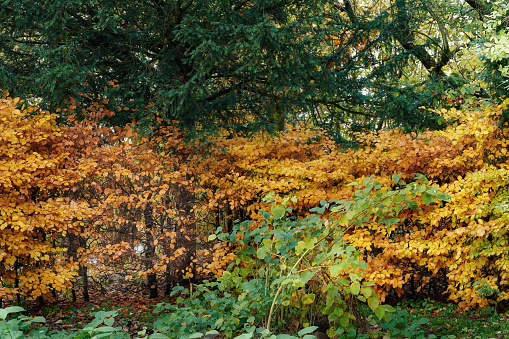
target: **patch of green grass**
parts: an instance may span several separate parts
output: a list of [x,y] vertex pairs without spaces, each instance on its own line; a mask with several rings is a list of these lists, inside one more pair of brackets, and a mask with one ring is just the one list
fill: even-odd
[[409,322],[420,319],[425,318],[430,319],[423,327],[427,335],[433,334],[438,338],[445,338],[449,339],[458,338],[481,339],[488,338],[509,338],[509,315],[499,315],[492,306],[483,310],[474,310],[465,312],[461,312],[455,304],[446,304],[426,299],[426,300],[401,303],[398,308],[408,311],[406,318]]

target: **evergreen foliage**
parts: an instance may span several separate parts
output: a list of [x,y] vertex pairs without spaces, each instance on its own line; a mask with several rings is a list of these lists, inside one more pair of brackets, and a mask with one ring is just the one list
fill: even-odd
[[160,124],[170,124],[177,119],[185,129],[199,134],[225,128],[243,132],[284,129],[284,119],[309,122],[340,134],[350,129],[375,129],[402,126],[409,130],[439,127],[436,115],[417,107],[433,105],[438,95],[470,81],[467,75],[455,75],[446,69],[462,49],[468,47],[463,40],[479,30],[479,0],[450,4],[437,4],[431,0],[355,3],[348,0],[341,3],[325,0],[232,0],[228,1],[210,0],[169,1],[153,0],[127,1],[65,0],[54,2],[38,0],[1,1],[0,11],[0,86],[14,95],[40,102],[42,107],[54,111],[69,104],[72,97],[82,107],[98,99],[108,101],[108,108],[118,111],[111,123],[123,124],[139,120],[146,132]]

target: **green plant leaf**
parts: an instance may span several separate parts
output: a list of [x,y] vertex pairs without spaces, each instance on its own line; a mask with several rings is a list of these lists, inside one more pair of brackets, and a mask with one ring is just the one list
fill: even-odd
[[46,321],[47,320],[43,317],[41,316],[37,316],[33,318],[32,321],[33,322],[41,323],[45,323]]
[[337,277],[341,271],[344,267],[344,262],[340,262],[340,263],[334,265],[330,267],[330,272],[332,277]]
[[302,297],[301,302],[305,305],[311,304],[314,303],[315,299],[315,294],[311,293],[309,294],[307,294]]
[[428,206],[432,201],[432,196],[429,194],[425,192],[423,193],[422,193],[421,197],[424,203]]
[[351,286],[351,290],[352,294],[357,295],[360,293],[360,283],[357,281],[355,281]]
[[19,306],[14,306],[10,307],[7,307],[3,309],[0,309],[0,319],[6,319],[7,315],[11,313],[24,312],[25,310],[25,309]]
[[376,316],[381,320],[383,317],[385,313],[385,308],[383,307],[377,307],[375,311],[374,311]]
[[394,313],[396,311],[395,308],[390,305],[383,305],[384,308],[386,312]]
[[271,208],[271,212],[272,216],[276,219],[280,219],[284,217],[285,213],[286,212],[285,207],[281,206],[275,206]]
[[302,273],[300,279],[306,283],[307,283],[315,276],[315,272],[313,271],[307,271]]
[[339,319],[339,320],[341,327],[346,328],[347,328],[347,327],[349,323],[349,318],[347,314],[342,314],[340,318]]
[[361,287],[361,292],[364,297],[368,298],[372,296],[373,294],[373,290],[370,288],[363,287],[362,289]]
[[421,319],[414,320],[412,323],[413,326],[414,324],[418,326],[424,325],[425,324],[429,322],[429,319],[427,318],[419,318]]
[[339,218],[338,222],[340,226],[348,226],[350,221],[346,216],[347,215],[343,215]]
[[115,320],[113,317],[109,317],[104,319],[104,324],[108,326],[112,326]]
[[361,261],[358,263],[358,267],[365,270],[369,268],[369,265],[365,262]]
[[371,309],[371,310],[376,311],[379,306],[379,300],[377,295],[371,295],[367,300],[368,304]]
[[149,338],[152,339],[167,339],[168,337],[167,335],[160,333],[156,333],[158,332],[151,334]]
[[310,326],[301,330],[297,333],[299,337],[300,336],[304,336],[304,335],[312,333],[318,329],[318,327],[316,326]]
[[348,220],[352,220],[355,217],[356,213],[355,211],[351,210],[350,210],[346,213],[346,217]]
[[94,330],[96,331],[105,333],[103,332],[115,332],[116,330],[116,329],[110,326],[101,326],[103,327],[99,327]]
[[397,184],[399,181],[400,175],[398,174],[393,174],[392,177],[393,182]]

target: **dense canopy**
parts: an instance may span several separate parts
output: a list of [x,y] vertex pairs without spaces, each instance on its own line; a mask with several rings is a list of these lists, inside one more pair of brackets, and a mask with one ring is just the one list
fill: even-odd
[[167,1],[155,0],[127,1],[65,0],[53,2],[34,0],[20,0],[15,2],[3,1],[0,6],[0,87],[14,95],[29,98],[54,111],[69,104],[72,98],[85,107],[96,99],[107,100],[110,109],[129,107],[111,121],[121,125],[137,119],[146,127],[157,127],[156,112],[166,125],[177,119],[187,130],[200,133],[225,128],[246,132],[264,129],[283,129],[285,120],[310,123],[341,134],[350,129],[403,126],[409,130],[438,127],[436,116],[418,107],[440,105],[446,96],[465,94],[489,96],[488,85],[479,80],[482,63],[474,52],[484,38],[481,24],[489,12],[488,2],[480,0],[445,2],[430,0],[373,0],[367,1],[291,0],[274,1],[262,0],[212,0]]

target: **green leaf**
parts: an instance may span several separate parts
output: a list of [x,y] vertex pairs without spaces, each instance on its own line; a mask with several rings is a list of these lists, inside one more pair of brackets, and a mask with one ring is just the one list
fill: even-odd
[[438,199],[439,199],[443,201],[449,201],[451,197],[450,195],[444,193],[440,193],[437,195]]
[[340,226],[348,226],[350,221],[346,216],[346,215],[343,214],[339,219],[338,222]]
[[318,329],[318,327],[316,326],[310,326],[301,330],[297,333],[299,337],[300,336],[304,336],[304,335],[312,333]]
[[314,303],[315,299],[315,294],[311,293],[303,296],[301,300],[304,305],[306,305]]
[[108,317],[110,318],[105,318],[104,320],[104,324],[108,326],[112,326],[115,320],[113,317]]
[[379,300],[377,295],[371,295],[367,300],[369,307],[374,311],[376,311],[379,306]]
[[358,267],[365,270],[369,268],[369,266],[366,262],[362,261],[361,261],[358,263]]
[[360,292],[360,283],[357,281],[355,282],[351,285],[351,290],[354,295],[358,295]]
[[399,178],[400,178],[399,174],[393,174],[392,177],[393,182],[397,184],[399,182]]
[[103,327],[99,327],[95,329],[95,331],[100,332],[115,332],[116,330],[116,329],[110,326],[101,326]]
[[427,318],[419,318],[421,319],[414,320],[412,323],[412,325],[416,325],[419,326],[423,325],[429,322],[431,320]]
[[406,195],[399,194],[395,196],[393,200],[394,203],[396,204],[400,203],[404,200],[405,196]]
[[382,205],[387,207],[391,206],[392,202],[392,201],[391,197],[388,197],[384,199],[381,203]]
[[257,250],[257,258],[261,259],[265,259],[271,252],[272,246],[272,241],[269,239],[264,239],[261,244],[259,248]]
[[344,286],[350,286],[350,281],[349,281],[345,278],[344,277],[340,277],[339,279],[339,283]]
[[260,259],[265,259],[270,253],[270,251],[265,248],[261,247],[257,250],[257,258]]
[[7,307],[3,309],[0,309],[0,319],[4,320],[6,319],[8,314],[12,313],[23,312],[25,311],[25,309],[19,306],[13,306],[11,307]]
[[347,314],[342,314],[339,320],[340,324],[343,328],[347,328],[347,327],[349,324],[349,318]]
[[200,338],[204,336],[204,334],[199,332],[195,332],[197,333],[194,333],[188,336],[187,338],[190,339]]
[[298,255],[299,255],[306,250],[306,243],[304,241],[300,241],[297,244],[296,248],[295,246],[295,254]]
[[271,208],[271,212],[272,216],[274,216],[275,220],[280,219],[284,217],[285,213],[286,212],[285,207],[281,206],[275,206]]
[[311,212],[315,212],[319,214],[323,214],[324,213],[326,208],[324,207],[315,207],[308,210]]
[[32,322],[43,323],[47,322],[46,321],[46,319],[45,318],[41,316],[36,316],[38,317],[34,317],[32,320]]
[[373,290],[370,288],[363,287],[362,289],[361,287],[361,291],[362,295],[363,295],[367,298],[371,297],[373,294]]
[[342,270],[344,269],[344,261],[341,262],[330,267],[330,272],[332,277],[337,277],[341,271]]
[[295,337],[291,335],[285,334],[278,334],[280,335],[275,336],[277,335],[271,335],[271,336],[267,338],[268,337],[263,337],[269,339],[295,339]]
[[300,278],[304,283],[308,283],[315,275],[315,272],[313,271],[306,271],[301,274]]
[[339,242],[336,242],[332,247],[329,253],[327,254],[330,256],[336,256],[340,255],[344,253],[344,244]]
[[377,307],[375,311],[375,315],[381,320],[383,317],[385,313],[385,308],[383,307]]
[[412,209],[417,209],[419,207],[417,202],[412,200],[413,201],[408,202],[406,205],[407,208]]
[[384,306],[386,312],[393,313],[396,311],[391,305],[383,305],[383,308]]
[[422,193],[421,197],[426,206],[430,205],[430,204],[432,201],[432,196],[426,192],[425,192],[423,193]]

